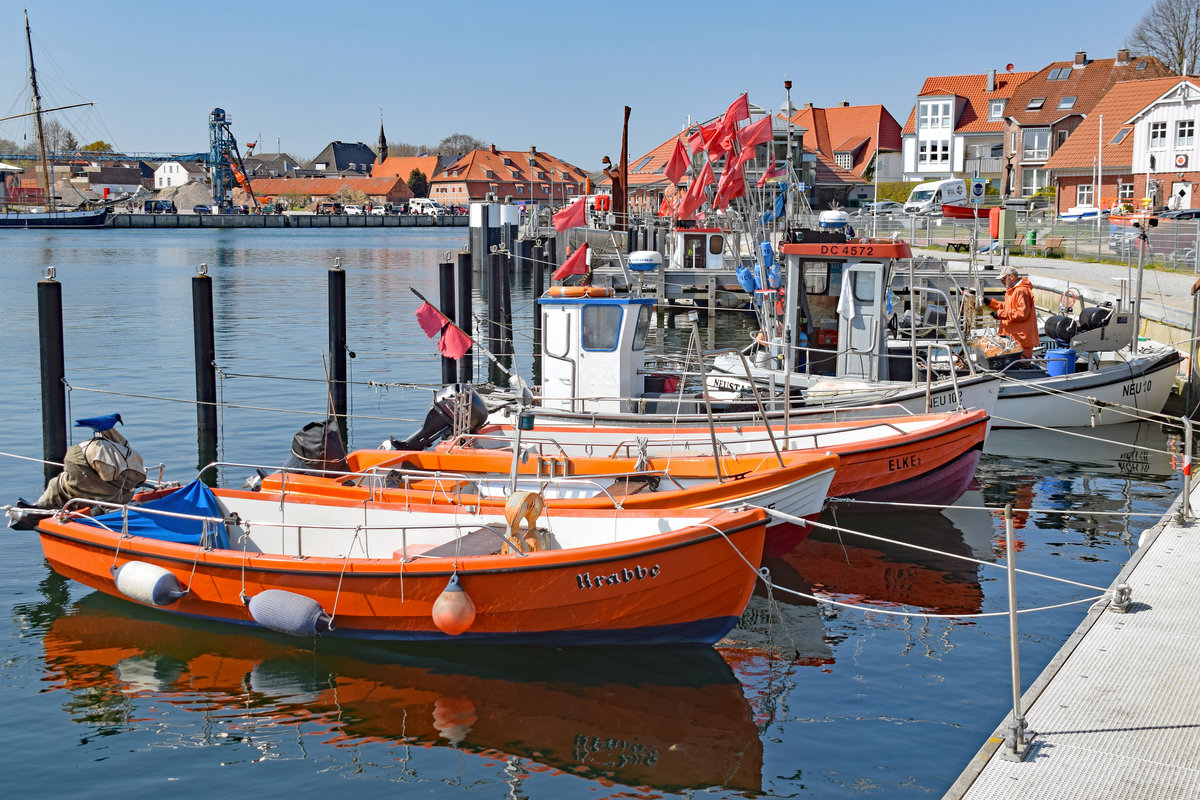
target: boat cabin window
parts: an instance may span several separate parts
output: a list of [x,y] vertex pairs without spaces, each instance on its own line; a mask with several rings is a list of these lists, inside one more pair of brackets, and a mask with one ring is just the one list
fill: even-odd
[[853,275],[853,286],[854,298],[859,301],[866,302],[874,302],[876,295],[876,285],[877,281],[874,273],[863,271],[856,271],[852,273]]
[[709,239],[709,253],[713,255],[721,255],[723,248],[723,241],[724,237],[721,235],[712,235]]
[[802,266],[806,294],[813,295],[826,295],[829,290],[829,262],[823,262],[805,261]]
[[683,238],[683,256],[682,261],[683,267],[703,269],[706,265],[705,246],[706,234],[685,234]]
[[581,315],[581,342],[583,350],[602,351],[614,351],[617,347],[623,312],[621,306],[610,304],[590,304],[583,307]]
[[645,349],[647,339],[652,315],[651,306],[645,304],[640,306],[638,314],[638,319],[635,331],[633,343],[633,350],[637,351]]

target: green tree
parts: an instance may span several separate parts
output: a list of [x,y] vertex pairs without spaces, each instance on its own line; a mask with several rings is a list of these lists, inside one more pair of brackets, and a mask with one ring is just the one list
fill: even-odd
[[83,146],[82,145],[81,151],[86,152],[109,153],[114,152],[114,147],[109,143],[102,140],[98,140]]
[[1156,0],[1134,29],[1129,38],[1130,44],[1138,50],[1159,59],[1173,74],[1180,75],[1188,74],[1197,68],[1197,59],[1200,54],[1200,0]]
[[427,177],[421,170],[414,168],[408,177],[407,184],[415,197],[427,197],[429,186]]

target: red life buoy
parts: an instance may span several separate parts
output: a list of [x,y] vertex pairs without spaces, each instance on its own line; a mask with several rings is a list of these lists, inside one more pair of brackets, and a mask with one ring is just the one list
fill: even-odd
[[607,212],[610,208],[611,199],[609,195],[598,195],[594,197],[594,210],[600,212]]

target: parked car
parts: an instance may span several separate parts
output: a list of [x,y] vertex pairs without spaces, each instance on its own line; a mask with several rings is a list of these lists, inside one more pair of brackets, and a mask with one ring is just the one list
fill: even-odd
[[362,206],[354,204],[347,204],[343,206],[343,213],[347,215],[363,215],[364,213]]
[[193,214],[200,215],[212,215],[212,207],[209,205],[198,204],[193,207]]
[[230,207],[230,214],[241,215],[249,214],[249,210],[248,206],[241,204],[235,204]]
[[1167,211],[1158,215],[1159,221],[1168,220],[1176,220],[1176,221],[1200,219],[1200,209],[1178,209],[1180,210]]
[[334,215],[342,213],[342,204],[335,202],[323,202],[318,205],[317,214],[326,215]]
[[409,213],[413,214],[434,216],[446,214],[447,210],[434,200],[427,198],[413,198],[409,203]]
[[390,213],[390,206],[372,206],[370,210],[370,215],[379,216],[384,216]]
[[886,201],[870,202],[864,204],[861,209],[862,215],[867,216],[875,214],[881,215],[904,214],[904,204],[894,201]]

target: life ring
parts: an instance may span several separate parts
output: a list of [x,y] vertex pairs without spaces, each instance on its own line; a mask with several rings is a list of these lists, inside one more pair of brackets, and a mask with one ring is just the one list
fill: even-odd
[[594,286],[552,286],[547,291],[547,297],[575,298],[592,297],[592,298],[613,296],[613,291],[610,287]]

